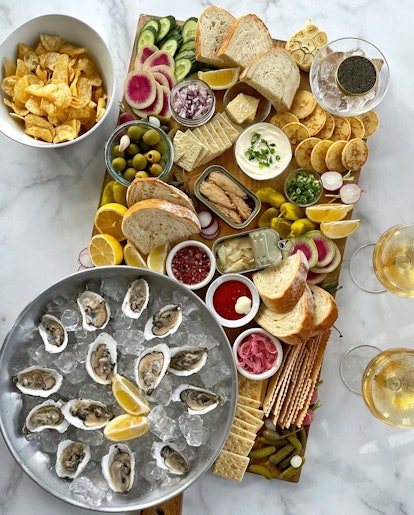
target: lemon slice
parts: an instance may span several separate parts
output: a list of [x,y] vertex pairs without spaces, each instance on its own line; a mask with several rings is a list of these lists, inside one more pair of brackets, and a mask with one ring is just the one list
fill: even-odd
[[202,80],[208,84],[212,90],[223,90],[228,88],[234,85],[238,80],[240,72],[240,68],[223,68],[223,69],[204,71],[198,71],[198,78]]
[[320,225],[320,229],[324,236],[328,237],[332,239],[337,239],[344,238],[356,231],[360,224],[360,219],[356,220],[347,220],[327,222],[322,222]]
[[165,274],[165,268],[166,260],[169,250],[169,245],[167,244],[165,245],[159,246],[152,249],[147,258],[147,266],[151,271],[157,272],[161,274]]
[[123,241],[125,237],[122,232],[121,226],[123,217],[128,208],[121,204],[115,202],[113,203],[105,204],[98,208],[97,212],[95,213],[94,222],[96,228],[100,233],[109,234],[119,241]]
[[112,392],[118,404],[128,413],[132,415],[144,415],[150,412],[150,406],[146,399],[141,394],[138,388],[129,380],[119,374],[115,374],[112,384]]
[[124,260],[126,265],[138,267],[143,268],[147,268],[147,264],[144,258],[136,247],[131,242],[127,242],[123,249],[123,254]]
[[106,234],[96,234],[91,239],[89,243],[88,250],[90,258],[94,266],[102,266],[117,265],[121,263],[123,258],[123,251],[122,246],[117,239],[110,235]]
[[145,415],[133,415],[126,413],[113,418],[104,428],[104,437],[114,442],[120,442],[134,439],[143,435],[149,431],[150,425]]
[[305,209],[305,212],[308,219],[316,223],[328,222],[335,221],[339,221],[344,219],[348,213],[352,211],[354,205],[348,204],[328,204],[316,204]]

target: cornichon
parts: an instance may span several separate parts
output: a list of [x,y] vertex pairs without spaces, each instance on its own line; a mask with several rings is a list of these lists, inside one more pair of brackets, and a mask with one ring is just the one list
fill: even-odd
[[273,465],[277,465],[279,463],[288,456],[290,455],[295,448],[293,444],[289,443],[283,447],[273,454],[268,457],[269,462],[273,464]]
[[287,438],[292,445],[298,450],[300,450],[302,449],[302,445],[301,443],[296,435],[289,435],[291,436],[287,436]]
[[303,457],[302,462],[302,464],[298,467],[296,467],[290,466],[281,472],[280,477],[280,478],[285,479],[291,478],[292,477],[296,475],[301,469],[305,461]]
[[250,472],[261,475],[267,479],[273,479],[272,473],[270,471],[266,466],[258,464],[250,464],[247,469]]
[[261,459],[271,455],[276,452],[276,447],[271,445],[258,449],[254,449],[250,452],[249,457],[252,459]]

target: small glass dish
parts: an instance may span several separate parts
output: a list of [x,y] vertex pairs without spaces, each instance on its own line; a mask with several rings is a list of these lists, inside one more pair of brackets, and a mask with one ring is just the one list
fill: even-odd
[[203,243],[196,240],[188,240],[175,245],[170,251],[166,260],[166,271],[168,276],[179,282],[191,290],[198,290],[210,283],[214,276],[216,263],[214,255],[209,247]]
[[[140,121],[129,121],[117,127],[108,138],[105,144],[104,155],[106,167],[112,177],[125,186],[129,186],[134,178],[133,169],[137,172],[144,171],[150,176],[155,176],[166,182],[173,165],[174,153],[172,142],[166,133],[159,127],[148,122]],[[132,148],[129,155],[128,148],[122,152],[126,167],[122,170],[117,169],[113,164],[114,156],[114,152],[118,157],[122,157],[114,148],[119,144],[122,137],[128,134],[128,130],[132,127],[136,127],[143,132],[153,130],[157,132],[159,136],[159,141],[154,145],[149,145],[142,141],[142,135],[138,140],[131,139],[131,143],[137,143],[139,153],[146,155],[149,151],[154,150],[160,153],[161,157],[157,163],[161,168],[160,173],[151,173],[151,162],[148,160],[145,168],[138,167],[136,168],[128,161],[133,161],[132,150],[138,150]],[[131,170],[132,174],[130,181],[125,175],[126,170]]]
[[250,125],[260,122],[265,121],[269,114],[271,109],[271,103],[256,90],[250,86],[245,82],[240,82],[240,81],[228,89],[226,91],[223,98],[223,106],[227,114],[229,115],[227,107],[229,103],[235,99],[240,93],[254,98],[258,100],[258,103],[254,119],[252,120],[246,120],[240,123],[236,120],[231,120],[243,127],[247,127]]
[[[281,366],[283,357],[283,349],[281,343],[277,338],[261,328],[258,327],[254,328],[250,328],[242,332],[234,341],[232,349],[237,369],[240,374],[249,379],[256,380],[262,380],[267,379],[274,375]],[[254,348],[257,350],[257,346],[262,344],[264,339],[266,343],[273,346],[276,354],[274,363],[272,367],[259,373],[248,369],[253,367],[255,364],[259,365],[254,354],[248,358],[252,362],[252,367],[248,367],[248,364],[244,367],[240,365],[239,349],[241,345],[251,338],[251,335],[257,335],[258,337]],[[265,352],[264,349],[259,348],[259,352]]]
[[310,169],[300,168],[290,172],[286,178],[284,184],[284,192],[288,201],[300,207],[308,207],[317,203],[323,194],[323,187],[320,175],[315,171]]
[[213,91],[204,81],[194,78],[189,78],[181,81],[174,85],[170,93],[169,99],[169,103],[172,116],[182,126],[194,128],[203,125],[211,119],[215,111],[216,99]]
[[[208,308],[223,327],[234,328],[241,327],[249,323],[256,315],[260,305],[260,297],[256,287],[252,281],[244,275],[238,274],[227,274],[216,278],[207,289],[205,301]],[[243,307],[243,313],[238,313],[239,307]],[[242,306],[247,299],[251,300],[247,304]]]
[[[388,64],[384,56],[377,47],[365,40],[357,38],[347,37],[330,42],[317,53],[312,63],[309,75],[309,79],[312,92],[320,106],[333,115],[344,116],[353,116],[361,114],[373,109],[379,104],[388,90],[390,75]],[[348,75],[353,77],[352,81],[354,85],[359,82],[360,89],[356,88],[353,92],[347,91],[338,79],[338,68],[343,66],[344,62],[348,62]],[[371,72],[374,67],[376,72],[376,80],[371,82],[364,87],[367,75],[372,79]],[[350,62],[356,56],[367,59],[355,59],[355,65]],[[355,80],[355,76],[359,76],[361,81]]]

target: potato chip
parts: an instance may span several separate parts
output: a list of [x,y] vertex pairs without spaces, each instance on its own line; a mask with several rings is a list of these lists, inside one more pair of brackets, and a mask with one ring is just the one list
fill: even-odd
[[36,139],[40,139],[47,142],[52,143],[53,139],[53,133],[50,131],[48,129],[36,126],[30,126],[25,129],[25,133],[29,135],[34,137]]
[[24,117],[28,114],[29,114],[29,110],[25,106],[21,106],[20,104],[13,102],[6,98],[4,100],[5,105],[6,105],[12,109],[14,113]]
[[106,110],[106,98],[102,97],[98,99],[96,121],[97,122],[101,119],[104,114]]
[[4,77],[8,77],[16,74],[16,64],[6,57],[3,60]]
[[46,112],[45,111],[41,106],[41,100],[43,100],[39,97],[30,96],[32,97],[29,97],[25,104],[25,108],[31,113],[40,116],[46,116]]
[[30,66],[22,60],[21,59],[17,59],[16,71],[16,75],[20,77],[22,77],[26,75],[29,75],[31,72]]
[[84,47],[75,46],[75,45],[65,42],[64,42],[59,49],[60,52],[68,55],[69,56],[75,56],[87,53],[87,49]]
[[18,102],[24,105],[29,98],[31,94],[26,90],[31,87],[35,88],[37,87],[41,87],[42,83],[37,76],[28,74],[20,78],[16,83],[14,89],[13,100]]
[[47,51],[51,51],[58,52],[64,41],[61,37],[52,35],[51,35],[44,34],[40,35],[40,41],[42,45]]
[[65,141],[69,141],[75,139],[78,135],[81,126],[79,120],[73,120],[63,124],[58,125],[55,129],[55,136],[53,139],[53,143],[59,143]]
[[16,84],[19,79],[20,78],[16,75],[11,75],[13,76],[7,76],[3,79],[2,84],[2,89],[5,94],[11,97],[13,97],[14,93],[14,89]]
[[95,64],[91,59],[87,57],[82,57],[84,58],[79,58],[76,68],[85,73],[85,74],[91,82],[92,86],[100,87],[102,83],[102,80]]

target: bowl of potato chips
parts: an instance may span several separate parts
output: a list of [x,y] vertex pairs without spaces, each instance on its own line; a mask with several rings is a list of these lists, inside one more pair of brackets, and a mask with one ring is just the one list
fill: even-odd
[[0,44],[0,56],[3,64],[1,72],[1,91],[2,97],[0,119],[0,130],[11,139],[25,145],[42,148],[56,148],[69,145],[84,139],[98,128],[107,116],[114,101],[116,85],[113,63],[108,47],[96,31],[80,20],[66,15],[50,14],[31,19],[15,29]]

